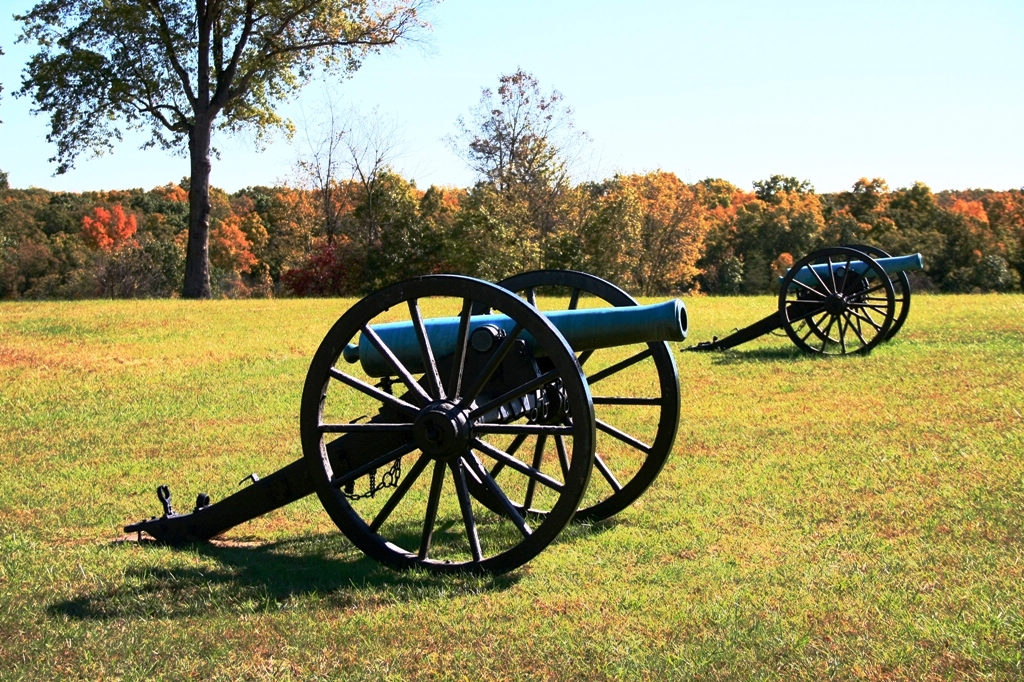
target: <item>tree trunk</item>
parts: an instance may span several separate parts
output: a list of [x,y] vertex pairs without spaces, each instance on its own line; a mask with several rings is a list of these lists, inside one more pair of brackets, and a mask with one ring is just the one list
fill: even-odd
[[189,135],[189,148],[191,171],[189,194],[189,221],[185,263],[185,274],[182,294],[184,298],[203,299],[211,298],[209,263],[210,174],[211,170],[210,152],[212,121],[197,120]]

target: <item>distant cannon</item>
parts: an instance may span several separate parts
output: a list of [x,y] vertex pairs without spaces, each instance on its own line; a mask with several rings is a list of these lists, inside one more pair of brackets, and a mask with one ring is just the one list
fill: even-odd
[[777,310],[766,317],[725,337],[702,342],[688,349],[696,351],[717,351],[729,349],[782,328],[796,346],[809,353],[835,355],[868,352],[880,343],[891,338],[902,328],[910,308],[910,285],[906,271],[922,269],[923,262],[920,254],[893,257],[876,247],[860,245],[828,248],[813,252],[793,265],[781,279]]
[[[642,307],[622,290],[596,277],[572,271],[535,271],[494,284],[455,275],[426,276],[387,287],[355,303],[327,332],[308,369],[300,407],[301,458],[214,504],[202,493],[191,512],[177,513],[166,485],[157,489],[164,514],[124,527],[170,544],[208,540],[234,526],[315,492],[337,526],[364,553],[395,568],[421,567],[436,572],[465,571],[500,573],[517,568],[543,550],[574,517],[595,520],[609,517],[629,505],[653,482],[671,451],[678,423],[680,392],[675,364],[667,342],[686,339],[687,311],[680,300]],[[565,310],[540,311],[538,303],[563,302]]]

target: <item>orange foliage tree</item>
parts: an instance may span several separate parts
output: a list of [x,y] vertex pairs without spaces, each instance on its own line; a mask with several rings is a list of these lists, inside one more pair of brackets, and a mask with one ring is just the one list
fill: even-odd
[[611,195],[620,194],[633,207],[622,212],[623,253],[632,261],[631,274],[632,284],[640,293],[645,295],[689,288],[693,286],[699,273],[697,263],[702,253],[710,224],[693,187],[684,183],[672,172],[655,171],[644,175],[632,175],[617,178]]
[[249,271],[258,261],[252,251],[250,242],[242,228],[242,218],[233,214],[217,223],[211,232],[210,241],[210,263],[216,267],[231,272],[239,273]]
[[115,205],[109,210],[101,206],[94,207],[91,215],[85,215],[82,220],[82,227],[86,240],[90,245],[103,251],[110,252],[133,239],[138,227],[136,215],[126,213],[121,205]]

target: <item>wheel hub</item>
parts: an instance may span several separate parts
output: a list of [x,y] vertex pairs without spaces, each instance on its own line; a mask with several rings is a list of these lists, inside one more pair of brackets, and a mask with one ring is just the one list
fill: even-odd
[[414,423],[414,437],[417,447],[426,455],[440,459],[445,459],[458,456],[465,452],[469,444],[471,436],[467,410],[459,409],[450,401],[441,401],[427,406],[420,413]]
[[840,294],[836,293],[832,293],[826,298],[825,305],[826,309],[830,315],[837,316],[846,311],[848,306],[846,298]]

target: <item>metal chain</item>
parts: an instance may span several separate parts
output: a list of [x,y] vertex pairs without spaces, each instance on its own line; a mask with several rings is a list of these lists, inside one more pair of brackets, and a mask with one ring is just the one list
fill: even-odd
[[367,491],[360,493],[354,492],[354,488],[342,491],[346,498],[353,501],[368,498],[373,498],[377,492],[386,488],[396,488],[401,477],[401,458],[398,458],[380,477],[378,482],[377,470],[373,470],[368,474],[369,482],[369,486]]

